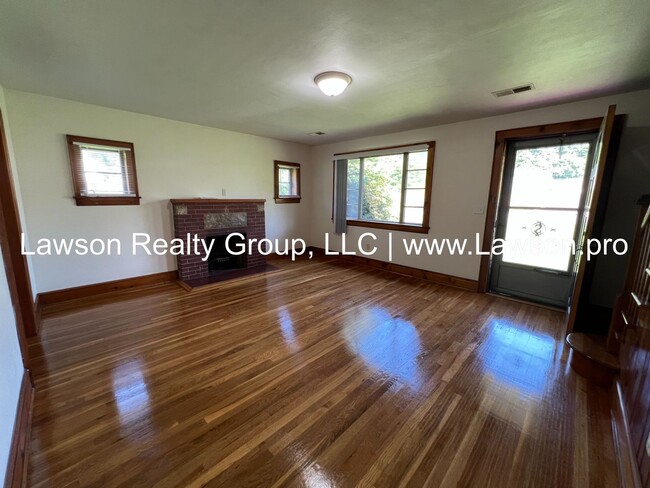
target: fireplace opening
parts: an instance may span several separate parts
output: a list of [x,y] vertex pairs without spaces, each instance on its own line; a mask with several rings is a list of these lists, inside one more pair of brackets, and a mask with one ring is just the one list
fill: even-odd
[[[210,272],[231,269],[246,268],[247,264],[246,254],[236,255],[229,253],[226,247],[226,240],[229,235],[219,235],[217,236],[208,236],[206,240],[208,244],[213,243],[208,259],[208,269]],[[243,234],[243,238],[238,235],[234,235],[229,239],[229,244],[232,249],[241,247],[238,244],[245,244],[247,234]]]

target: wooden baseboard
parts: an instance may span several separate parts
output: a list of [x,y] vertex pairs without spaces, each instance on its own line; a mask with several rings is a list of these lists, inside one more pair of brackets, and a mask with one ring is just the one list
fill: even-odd
[[37,301],[41,306],[70,300],[79,298],[83,298],[113,291],[117,291],[169,282],[175,282],[178,278],[178,272],[176,270],[123,279],[76,287],[39,293],[37,297]]
[[541,308],[558,312],[566,313],[566,309],[550,305],[543,304],[514,297],[489,291],[484,293],[501,299],[520,303]]
[[[412,277],[424,280],[435,284],[439,284],[474,292],[478,292],[478,281],[420,269],[394,263],[390,263],[357,255],[335,255],[327,257],[336,258],[345,261],[351,262],[355,264],[368,266],[393,273]],[[325,256],[325,249],[309,246],[308,250],[313,251],[315,255],[320,255]]]
[[625,404],[623,398],[620,380],[616,380],[612,388],[612,395],[611,418],[615,454],[617,462],[619,475],[619,480],[621,488],[642,488],[641,478],[632,447],[627,414]]
[[16,414],[5,479],[5,488],[18,488],[24,486],[26,478],[29,443],[31,426],[34,390],[31,379],[31,375],[29,371],[25,370],[23,376]]

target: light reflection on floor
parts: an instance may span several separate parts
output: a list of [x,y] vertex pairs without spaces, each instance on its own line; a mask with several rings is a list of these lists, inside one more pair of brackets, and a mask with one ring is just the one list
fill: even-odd
[[416,328],[409,322],[400,318],[394,318],[381,307],[372,307],[360,311],[357,316],[352,317],[353,322],[345,325],[343,331],[348,349],[363,360],[370,367],[379,370],[397,378],[411,388],[418,389],[422,386],[423,381],[418,359],[422,351],[422,345]]
[[530,331],[511,325],[505,320],[494,319],[486,325],[489,331],[486,339],[481,345],[478,351],[486,372],[496,381],[530,395],[542,396],[552,378],[549,378],[555,347],[555,341],[551,336]]
[[143,367],[141,359],[139,359],[120,364],[112,371],[113,392],[117,408],[120,416],[123,421],[132,420],[135,415],[149,416],[150,412],[150,401],[148,387],[142,372]]
[[302,480],[302,485],[306,488],[335,488],[336,484],[319,465],[316,463],[300,471],[300,473]]
[[289,349],[294,352],[298,350],[300,347],[297,340],[292,318],[290,313],[286,307],[282,306],[278,312],[278,317],[280,324],[280,328],[284,341],[287,345]]

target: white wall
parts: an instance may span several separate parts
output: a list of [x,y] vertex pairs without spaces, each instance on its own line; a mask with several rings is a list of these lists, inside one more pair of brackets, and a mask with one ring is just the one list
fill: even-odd
[[[605,234],[631,237],[635,212],[634,201],[642,192],[650,192],[650,168],[648,164],[648,132],[650,125],[650,90],[637,92],[470,121],[360,139],[314,147],[311,154],[314,198],[311,238],[312,245],[323,246],[325,232],[333,234],[333,224],[331,220],[332,184],[332,154],[369,148],[403,144],[432,140],[436,141],[429,238],[473,238],[476,233],[483,234],[485,215],[473,214],[475,207],[487,204],[494,146],[495,132],[500,130],[602,116],[610,103],[618,104],[617,113],[629,114],[616,169],[611,199],[617,205],[608,214]],[[476,256],[407,256],[396,247],[392,261],[405,265],[471,279],[478,279],[480,258]],[[621,282],[626,260],[615,259],[607,262],[607,271]],[[387,260],[386,231],[378,230],[374,233],[380,238],[377,259]],[[371,229],[349,226],[348,233],[351,239]],[[601,300],[610,301],[613,284],[599,296]],[[393,233],[398,238],[420,236],[419,234]]]
[[23,374],[23,365],[15,325],[15,316],[9,292],[5,270],[3,262],[0,278],[0,405],[0,481],[4,479],[14,427],[21,382]]
[[[226,188],[226,198],[266,198],[266,231],[269,238],[301,237],[308,234],[310,198],[303,198],[302,203],[276,205],[273,200],[273,159],[306,163],[309,155],[309,146],[184,123],[133,113],[10,90],[5,91],[30,241],[35,245],[39,238],[119,238],[125,245],[131,242],[133,232],[147,232],[154,238],[162,237],[170,240],[173,236],[169,199],[200,197],[222,198],[222,188]],[[65,134],[70,134],[134,142],[138,181],[142,198],[140,206],[79,207],[75,205],[65,138]],[[39,292],[149,274],[176,269],[174,256],[133,256],[127,246],[121,256],[33,256],[34,278]],[[311,192],[309,164],[302,164],[303,196]]]
[[[0,277],[0,482],[4,481],[15,420],[20,387],[23,374],[23,367],[16,329],[15,316],[10,296],[4,264],[0,257],[1,270]],[[5,115],[4,92],[0,84],[0,108]],[[7,127],[5,119],[5,129]]]

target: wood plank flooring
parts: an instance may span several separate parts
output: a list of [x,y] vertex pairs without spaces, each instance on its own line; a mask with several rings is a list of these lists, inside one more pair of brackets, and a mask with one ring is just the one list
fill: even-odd
[[29,469],[29,487],[279,487],[419,487],[423,486],[520,487],[612,487],[618,484],[612,444],[607,391],[586,384],[567,367],[561,312],[431,284],[377,270],[322,259],[311,261],[275,261],[278,271],[187,292],[173,283],[45,307],[41,338],[29,346],[35,365],[36,389]]

